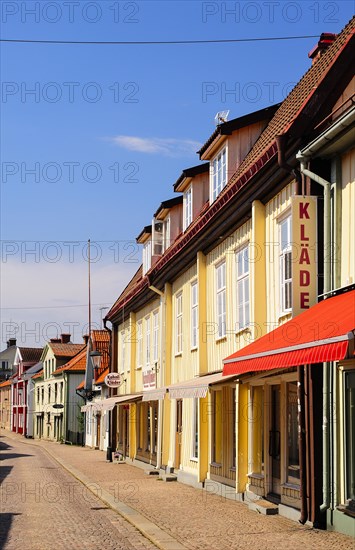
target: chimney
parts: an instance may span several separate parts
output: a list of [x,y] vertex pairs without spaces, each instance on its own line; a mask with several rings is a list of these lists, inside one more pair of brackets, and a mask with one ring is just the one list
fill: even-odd
[[61,338],[51,338],[50,341],[52,343],[61,343]]
[[7,342],[7,346],[8,348],[12,346],[16,346],[16,338],[10,338]]
[[71,338],[71,334],[67,333],[62,333],[61,336],[61,343],[66,344],[68,344],[69,343]]
[[88,334],[84,335],[83,334],[83,339],[86,346],[88,344],[89,336]]
[[312,65],[320,58],[329,46],[333,43],[337,36],[336,34],[330,33],[322,33],[318,42],[314,47],[308,54],[308,58],[312,59]]

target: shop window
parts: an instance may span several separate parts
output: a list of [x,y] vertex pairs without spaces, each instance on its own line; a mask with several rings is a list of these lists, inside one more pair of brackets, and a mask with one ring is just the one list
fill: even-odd
[[212,392],[212,407],[213,411],[212,434],[212,462],[216,464],[221,464],[222,460],[222,390]]
[[298,410],[297,387],[297,382],[287,383],[287,474],[289,482],[299,482],[300,476],[299,449],[298,432]]
[[193,401],[193,415],[192,438],[192,458],[194,459],[198,459],[199,455],[198,448],[198,444],[199,422],[199,400],[200,399],[196,398]]
[[346,500],[355,500],[355,371],[345,373],[345,418],[346,440]]

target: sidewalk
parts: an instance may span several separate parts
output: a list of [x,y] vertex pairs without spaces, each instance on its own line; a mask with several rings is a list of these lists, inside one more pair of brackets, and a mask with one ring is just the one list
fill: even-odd
[[147,476],[142,469],[127,464],[108,463],[104,452],[87,448],[63,445],[37,440],[29,440],[3,430],[2,435],[22,442],[27,445],[37,445],[47,452],[94,493],[136,527],[158,547],[164,550],[202,549],[207,550],[217,548],[221,550],[248,549],[273,550],[277,548],[284,550],[318,550],[327,548],[355,550],[355,540],[341,534],[316,530],[276,515],[266,516],[250,511],[245,504],[232,501],[177,482],[167,483],[157,480],[156,476]]

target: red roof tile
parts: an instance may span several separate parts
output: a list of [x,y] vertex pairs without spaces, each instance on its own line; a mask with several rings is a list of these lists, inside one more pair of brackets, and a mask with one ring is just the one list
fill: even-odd
[[37,379],[43,377],[43,370],[40,371],[33,376],[32,379]]
[[80,352],[64,365],[61,367],[56,369],[53,373],[53,375],[58,375],[64,372],[85,372],[86,366],[86,345]]
[[85,347],[85,344],[71,344],[55,343],[49,342],[48,344],[51,348],[53,352],[56,357],[65,357],[69,358],[74,356],[79,352]]
[[106,368],[100,375],[96,380],[95,383],[96,385],[103,384],[106,376],[109,372],[109,368]]
[[29,348],[20,346],[19,348],[23,362],[32,362],[36,363],[39,362],[43,351],[43,348]]
[[7,380],[1,383],[0,384],[0,388],[11,386],[11,380]]

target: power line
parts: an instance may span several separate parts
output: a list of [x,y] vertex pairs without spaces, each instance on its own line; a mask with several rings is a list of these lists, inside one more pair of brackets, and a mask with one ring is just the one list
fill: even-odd
[[38,44],[81,45],[165,45],[206,44],[229,43],[257,42],[262,41],[273,41],[294,40],[315,38],[319,38],[319,35],[304,35],[302,36],[271,37],[257,38],[225,39],[205,40],[182,40],[160,41],[83,41],[61,40],[42,40],[20,39],[0,39],[0,42],[5,43],[25,43]]
[[[51,306],[36,306],[14,307],[1,307],[0,309],[3,310],[22,310],[43,309],[54,309],[73,308],[84,307],[88,307],[88,304],[78,304],[77,305],[73,305]],[[92,304],[94,306],[112,305],[113,304],[108,302],[104,303],[100,302],[102,303]]]

